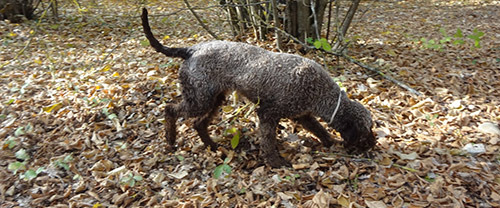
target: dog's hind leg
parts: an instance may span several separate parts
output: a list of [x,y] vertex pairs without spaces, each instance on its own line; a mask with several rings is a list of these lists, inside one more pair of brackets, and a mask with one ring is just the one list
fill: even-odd
[[212,150],[216,150],[217,146],[210,138],[207,131],[207,127],[218,108],[222,103],[224,99],[224,94],[209,82],[205,80],[191,79],[186,73],[181,71],[180,74],[180,78],[182,86],[182,102],[176,105],[167,105],[166,112],[166,120],[167,140],[172,146],[175,142],[175,122],[179,117],[188,118],[196,118],[194,126],[204,144],[210,146]]
[[216,151],[217,147],[217,145],[210,137],[208,133],[207,128],[215,114],[216,114],[219,107],[223,102],[225,98],[224,93],[220,93],[216,98],[213,104],[211,105],[212,107],[211,111],[203,116],[196,119],[194,123],[194,127],[204,144],[210,146],[210,147],[212,151]]
[[179,109],[179,105],[177,104],[168,104],[165,108],[165,127],[167,143],[173,148],[175,147],[176,131],[176,122],[178,117],[179,117],[178,113]]
[[309,115],[305,115],[294,119],[306,129],[312,133],[321,140],[322,144],[326,147],[329,147],[334,144],[330,134],[313,116]]

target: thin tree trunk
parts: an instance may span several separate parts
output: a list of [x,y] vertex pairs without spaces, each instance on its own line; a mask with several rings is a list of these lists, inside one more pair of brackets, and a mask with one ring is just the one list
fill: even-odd
[[339,34],[337,34],[337,39],[335,44],[333,48],[333,50],[338,50],[341,45],[349,27],[356,12],[360,2],[360,0],[353,0],[353,1],[342,23],[341,28],[339,32]]
[[[281,28],[281,25],[278,14],[277,4],[276,0],[271,0],[272,6],[273,18],[275,23],[275,27],[277,28]],[[279,50],[282,50],[282,39],[281,34],[279,30],[275,30],[276,34],[276,43]]]

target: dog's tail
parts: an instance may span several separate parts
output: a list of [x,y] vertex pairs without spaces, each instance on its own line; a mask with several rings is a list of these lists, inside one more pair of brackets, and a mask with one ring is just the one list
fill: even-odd
[[170,57],[179,57],[185,59],[189,58],[191,55],[191,53],[188,48],[172,48],[164,46],[155,38],[151,31],[151,29],[148,20],[148,12],[146,8],[143,8],[141,19],[142,19],[142,23],[143,29],[147,39],[149,40],[151,46],[158,52],[162,53],[167,56]]

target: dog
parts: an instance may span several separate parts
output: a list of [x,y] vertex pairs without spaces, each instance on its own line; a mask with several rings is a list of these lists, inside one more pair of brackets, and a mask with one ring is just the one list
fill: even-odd
[[334,144],[330,134],[318,121],[316,117],[328,121],[328,125],[340,133],[343,140],[343,146],[350,153],[359,153],[369,151],[376,143],[376,139],[372,131],[373,123],[370,112],[360,103],[349,99],[346,93],[342,91],[325,70],[315,61],[293,54],[271,52],[258,47],[243,43],[226,41],[211,41],[184,48],[173,48],[164,46],[153,36],[148,20],[148,11],[144,8],[141,16],[143,29],[146,37],[155,50],[169,57],[177,57],[185,60],[179,70],[179,78],[181,86],[182,101],[178,104],[168,104],[165,109],[165,119],[166,137],[169,145],[174,146],[176,135],[176,122],[179,117],[188,118],[195,118],[194,127],[204,144],[210,146],[211,150],[216,151],[217,145],[210,137],[207,130],[208,125],[224,101],[226,93],[235,91],[252,102],[259,103],[256,112],[259,118],[260,138],[260,155],[267,164],[272,167],[290,166],[290,163],[279,155],[276,134],[276,129],[281,118],[289,118],[296,121],[319,138],[322,144],[327,147]]

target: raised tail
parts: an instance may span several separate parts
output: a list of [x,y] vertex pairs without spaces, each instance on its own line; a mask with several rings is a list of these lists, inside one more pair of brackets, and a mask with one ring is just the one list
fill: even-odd
[[167,56],[170,57],[179,57],[185,59],[190,58],[191,54],[188,48],[172,48],[163,46],[154,36],[151,31],[151,29],[148,20],[148,12],[146,8],[143,8],[141,19],[142,19],[142,24],[144,32],[146,37],[149,41],[151,46],[158,52],[162,53]]

